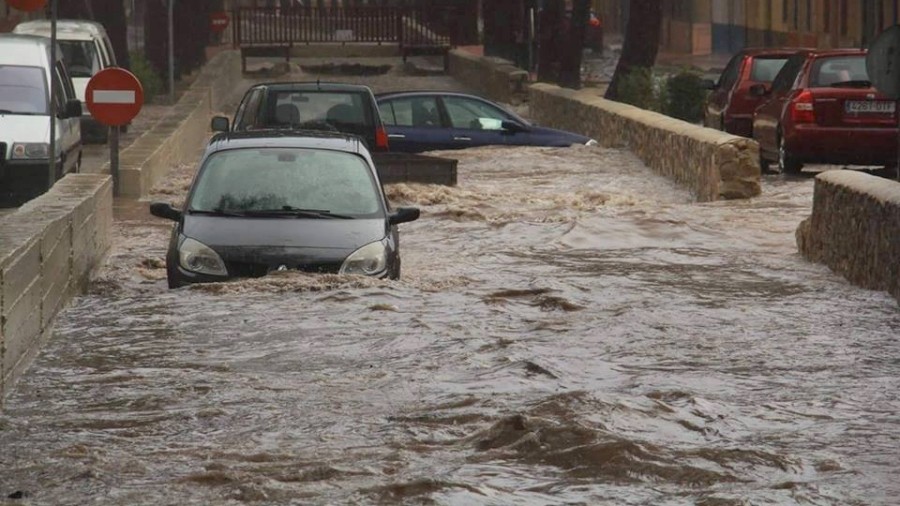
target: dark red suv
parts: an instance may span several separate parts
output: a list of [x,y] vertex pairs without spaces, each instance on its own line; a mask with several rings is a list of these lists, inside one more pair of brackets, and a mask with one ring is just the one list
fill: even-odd
[[706,102],[704,121],[705,126],[713,128],[744,137],[751,137],[753,113],[762,102],[762,98],[751,94],[749,89],[757,84],[767,85],[771,83],[791,55],[795,54],[799,49],[752,48],[742,50],[731,59],[716,84],[708,82],[707,86],[712,90]]
[[897,160],[897,120],[896,103],[873,89],[866,70],[866,51],[858,49],[840,50],[804,50],[791,57],[768,89],[763,85],[753,86],[752,93],[767,98],[754,114],[753,137],[759,142],[763,167],[767,168],[769,163],[776,162],[783,173],[798,173],[805,163],[893,166]]

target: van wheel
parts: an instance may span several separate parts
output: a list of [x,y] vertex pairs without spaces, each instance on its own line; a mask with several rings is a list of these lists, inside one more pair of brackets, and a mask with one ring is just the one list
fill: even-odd
[[778,135],[778,163],[779,169],[782,174],[790,174],[794,175],[798,174],[802,171],[803,165],[794,158],[791,155],[787,149],[785,141],[782,135]]

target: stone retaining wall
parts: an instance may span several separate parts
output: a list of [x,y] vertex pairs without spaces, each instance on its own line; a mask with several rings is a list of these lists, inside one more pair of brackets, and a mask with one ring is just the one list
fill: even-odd
[[626,147],[638,156],[647,166],[687,187],[698,201],[713,201],[719,199],[749,198],[761,194],[758,144],[754,141],[706,128],[622,103],[606,100],[587,90],[576,91],[542,83],[530,85],[529,100],[530,117],[541,125],[577,132],[597,139],[602,145],[610,147]]
[[900,183],[859,172],[838,170],[822,173],[816,177],[812,215],[798,227],[796,235],[799,251],[808,260],[824,264],[856,285],[869,289],[887,291],[900,301]]
[[448,63],[450,75],[468,87],[487,97],[500,102],[511,104],[519,104],[528,99],[527,86],[529,77],[527,72],[507,62],[474,55],[462,50],[452,50],[449,54]]
[[232,96],[235,83],[241,80],[240,55],[235,51],[225,51],[215,56],[203,69],[195,81],[166,116],[120,154],[120,187],[122,195],[128,197],[142,197],[176,165],[195,158],[198,149],[202,147],[210,132],[209,122],[213,113],[220,110]]
[[112,224],[112,181],[109,176],[90,174],[70,174],[57,182],[49,192],[27,203],[3,220],[0,229],[0,402],[40,348],[43,340],[48,335],[56,314],[64,308],[72,297],[86,288],[92,273],[99,265],[109,247]]

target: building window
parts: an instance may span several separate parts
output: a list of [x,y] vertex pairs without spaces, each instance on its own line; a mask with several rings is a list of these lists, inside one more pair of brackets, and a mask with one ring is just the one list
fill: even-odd
[[823,28],[826,33],[830,33],[831,29],[831,4],[832,0],[824,0],[823,5]]
[[788,20],[788,14],[789,10],[788,1],[786,0],[782,0],[781,4],[782,6],[782,19],[785,24]]

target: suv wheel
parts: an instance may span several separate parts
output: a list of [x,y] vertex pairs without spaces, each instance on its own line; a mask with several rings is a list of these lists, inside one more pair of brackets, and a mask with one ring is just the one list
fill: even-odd
[[799,174],[802,170],[803,164],[793,158],[787,149],[785,141],[783,136],[779,134],[778,139],[778,163],[779,169],[782,174]]

